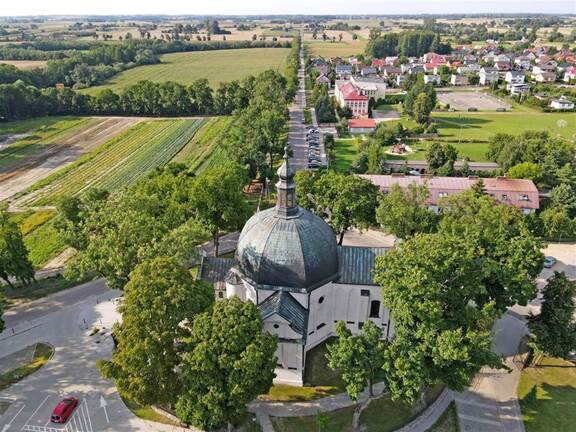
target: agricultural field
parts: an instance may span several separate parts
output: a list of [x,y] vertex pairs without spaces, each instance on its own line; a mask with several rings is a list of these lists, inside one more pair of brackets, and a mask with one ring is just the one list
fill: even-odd
[[289,48],[253,48],[249,49],[237,49],[197,52],[174,53],[163,55],[161,64],[142,66],[125,71],[112,78],[107,84],[86,89],[85,93],[94,94],[106,88],[118,90],[143,80],[149,80],[155,82],[175,81],[187,85],[198,79],[204,78],[208,80],[213,88],[217,88],[220,83],[238,80],[250,75],[256,75],[268,69],[284,71]]
[[223,151],[219,145],[223,135],[232,123],[232,117],[217,117],[211,119],[204,124],[193,137],[174,158],[172,161],[186,164],[191,171],[200,171],[209,166],[218,164],[221,159],[218,155]]
[[352,40],[340,42],[325,42],[321,40],[319,41],[306,41],[306,45],[308,48],[309,54],[313,56],[319,56],[324,58],[339,57],[346,57],[363,54],[367,43],[367,39],[359,39],[355,40]]
[[20,69],[26,70],[38,68],[43,68],[47,65],[47,61],[20,60],[0,60],[0,64],[9,64],[15,66]]
[[64,251],[66,247],[53,224],[56,214],[56,210],[43,210],[35,211],[29,210],[27,211],[13,214],[10,219],[18,224],[22,233],[25,245],[29,251],[29,256],[33,266],[37,269],[42,268],[50,259]]
[[198,130],[204,123],[206,119],[196,119],[192,120],[158,120],[143,122],[117,136],[79,159],[74,163],[48,177],[34,186],[31,192],[15,201],[16,207],[35,206],[52,206],[60,196],[70,195],[81,195],[89,189],[94,187],[113,191],[132,184],[144,177],[152,170],[169,162],[183,147],[187,145]]
[[83,154],[92,150],[126,129],[138,123],[140,119],[110,118],[52,117],[10,122],[0,125],[0,201],[22,191],[77,159]]

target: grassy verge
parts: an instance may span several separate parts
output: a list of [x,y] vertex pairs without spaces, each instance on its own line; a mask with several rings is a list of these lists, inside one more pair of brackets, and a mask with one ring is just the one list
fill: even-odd
[[336,138],[334,145],[335,160],[333,165],[337,171],[343,172],[347,172],[351,166],[355,158],[358,153],[357,143],[355,138]]
[[38,343],[36,347],[32,361],[14,370],[1,375],[0,376],[0,391],[8,388],[12,385],[20,381],[35,372],[47,363],[54,353],[54,348],[50,345],[42,343]]
[[169,418],[162,415],[153,410],[150,406],[143,406],[131,400],[124,396],[121,396],[123,401],[128,408],[138,417],[145,420],[165,424],[175,426],[179,426],[179,423],[174,421]]
[[32,301],[73,287],[79,285],[88,281],[90,279],[86,279],[79,281],[70,280],[65,278],[61,275],[56,275],[51,277],[38,280],[30,286],[26,287],[17,285],[14,291],[5,286],[5,291],[8,302],[8,307],[11,307]]
[[521,374],[519,385],[517,390],[524,421],[527,432],[568,431],[573,431],[576,423],[576,365],[571,362],[554,358],[544,358],[537,366],[524,369]]
[[333,395],[339,393],[338,389],[332,386],[310,386],[300,387],[278,384],[271,387],[269,393],[265,395],[261,395],[258,399],[269,401],[297,402],[314,400]]

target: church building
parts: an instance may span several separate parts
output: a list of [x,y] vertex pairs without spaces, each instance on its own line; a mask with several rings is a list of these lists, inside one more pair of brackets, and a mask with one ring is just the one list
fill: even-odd
[[253,301],[261,312],[265,329],[278,337],[276,383],[303,385],[307,352],[333,335],[336,321],[344,321],[353,333],[357,333],[366,321],[371,320],[380,327],[387,338],[392,337],[393,329],[389,311],[382,305],[380,289],[374,282],[372,275],[376,258],[386,252],[387,248],[338,246],[334,232],[322,218],[296,205],[296,186],[286,151],[283,164],[278,170],[277,203],[275,207],[258,212],[249,219],[240,235],[234,259],[203,256],[198,277],[214,284],[217,298],[237,296],[244,301]]

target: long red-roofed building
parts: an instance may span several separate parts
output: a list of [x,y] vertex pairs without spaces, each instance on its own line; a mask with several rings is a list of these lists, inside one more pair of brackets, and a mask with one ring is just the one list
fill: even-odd
[[[367,179],[380,188],[381,192],[388,193],[394,185],[398,185],[402,188],[407,188],[411,183],[420,186],[425,185],[429,190],[428,205],[432,209],[437,211],[440,199],[469,189],[479,181],[479,177],[439,177],[417,176],[406,176],[402,174],[395,174],[391,175],[360,175],[360,177]],[[511,179],[503,177],[482,179],[486,193],[502,203],[517,207],[526,214],[535,212],[539,207],[539,196],[537,188],[531,180],[519,179]]]

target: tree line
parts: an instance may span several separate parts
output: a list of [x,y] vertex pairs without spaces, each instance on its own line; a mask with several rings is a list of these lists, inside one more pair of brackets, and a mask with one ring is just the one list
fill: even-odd
[[388,33],[381,35],[374,33],[374,37],[369,41],[366,47],[366,55],[376,58],[382,58],[388,56],[404,56],[408,57],[413,56],[419,57],[428,52],[433,52],[441,54],[449,54],[451,51],[450,43],[442,42],[439,34],[430,31],[417,30],[413,31],[406,31],[398,33]]

